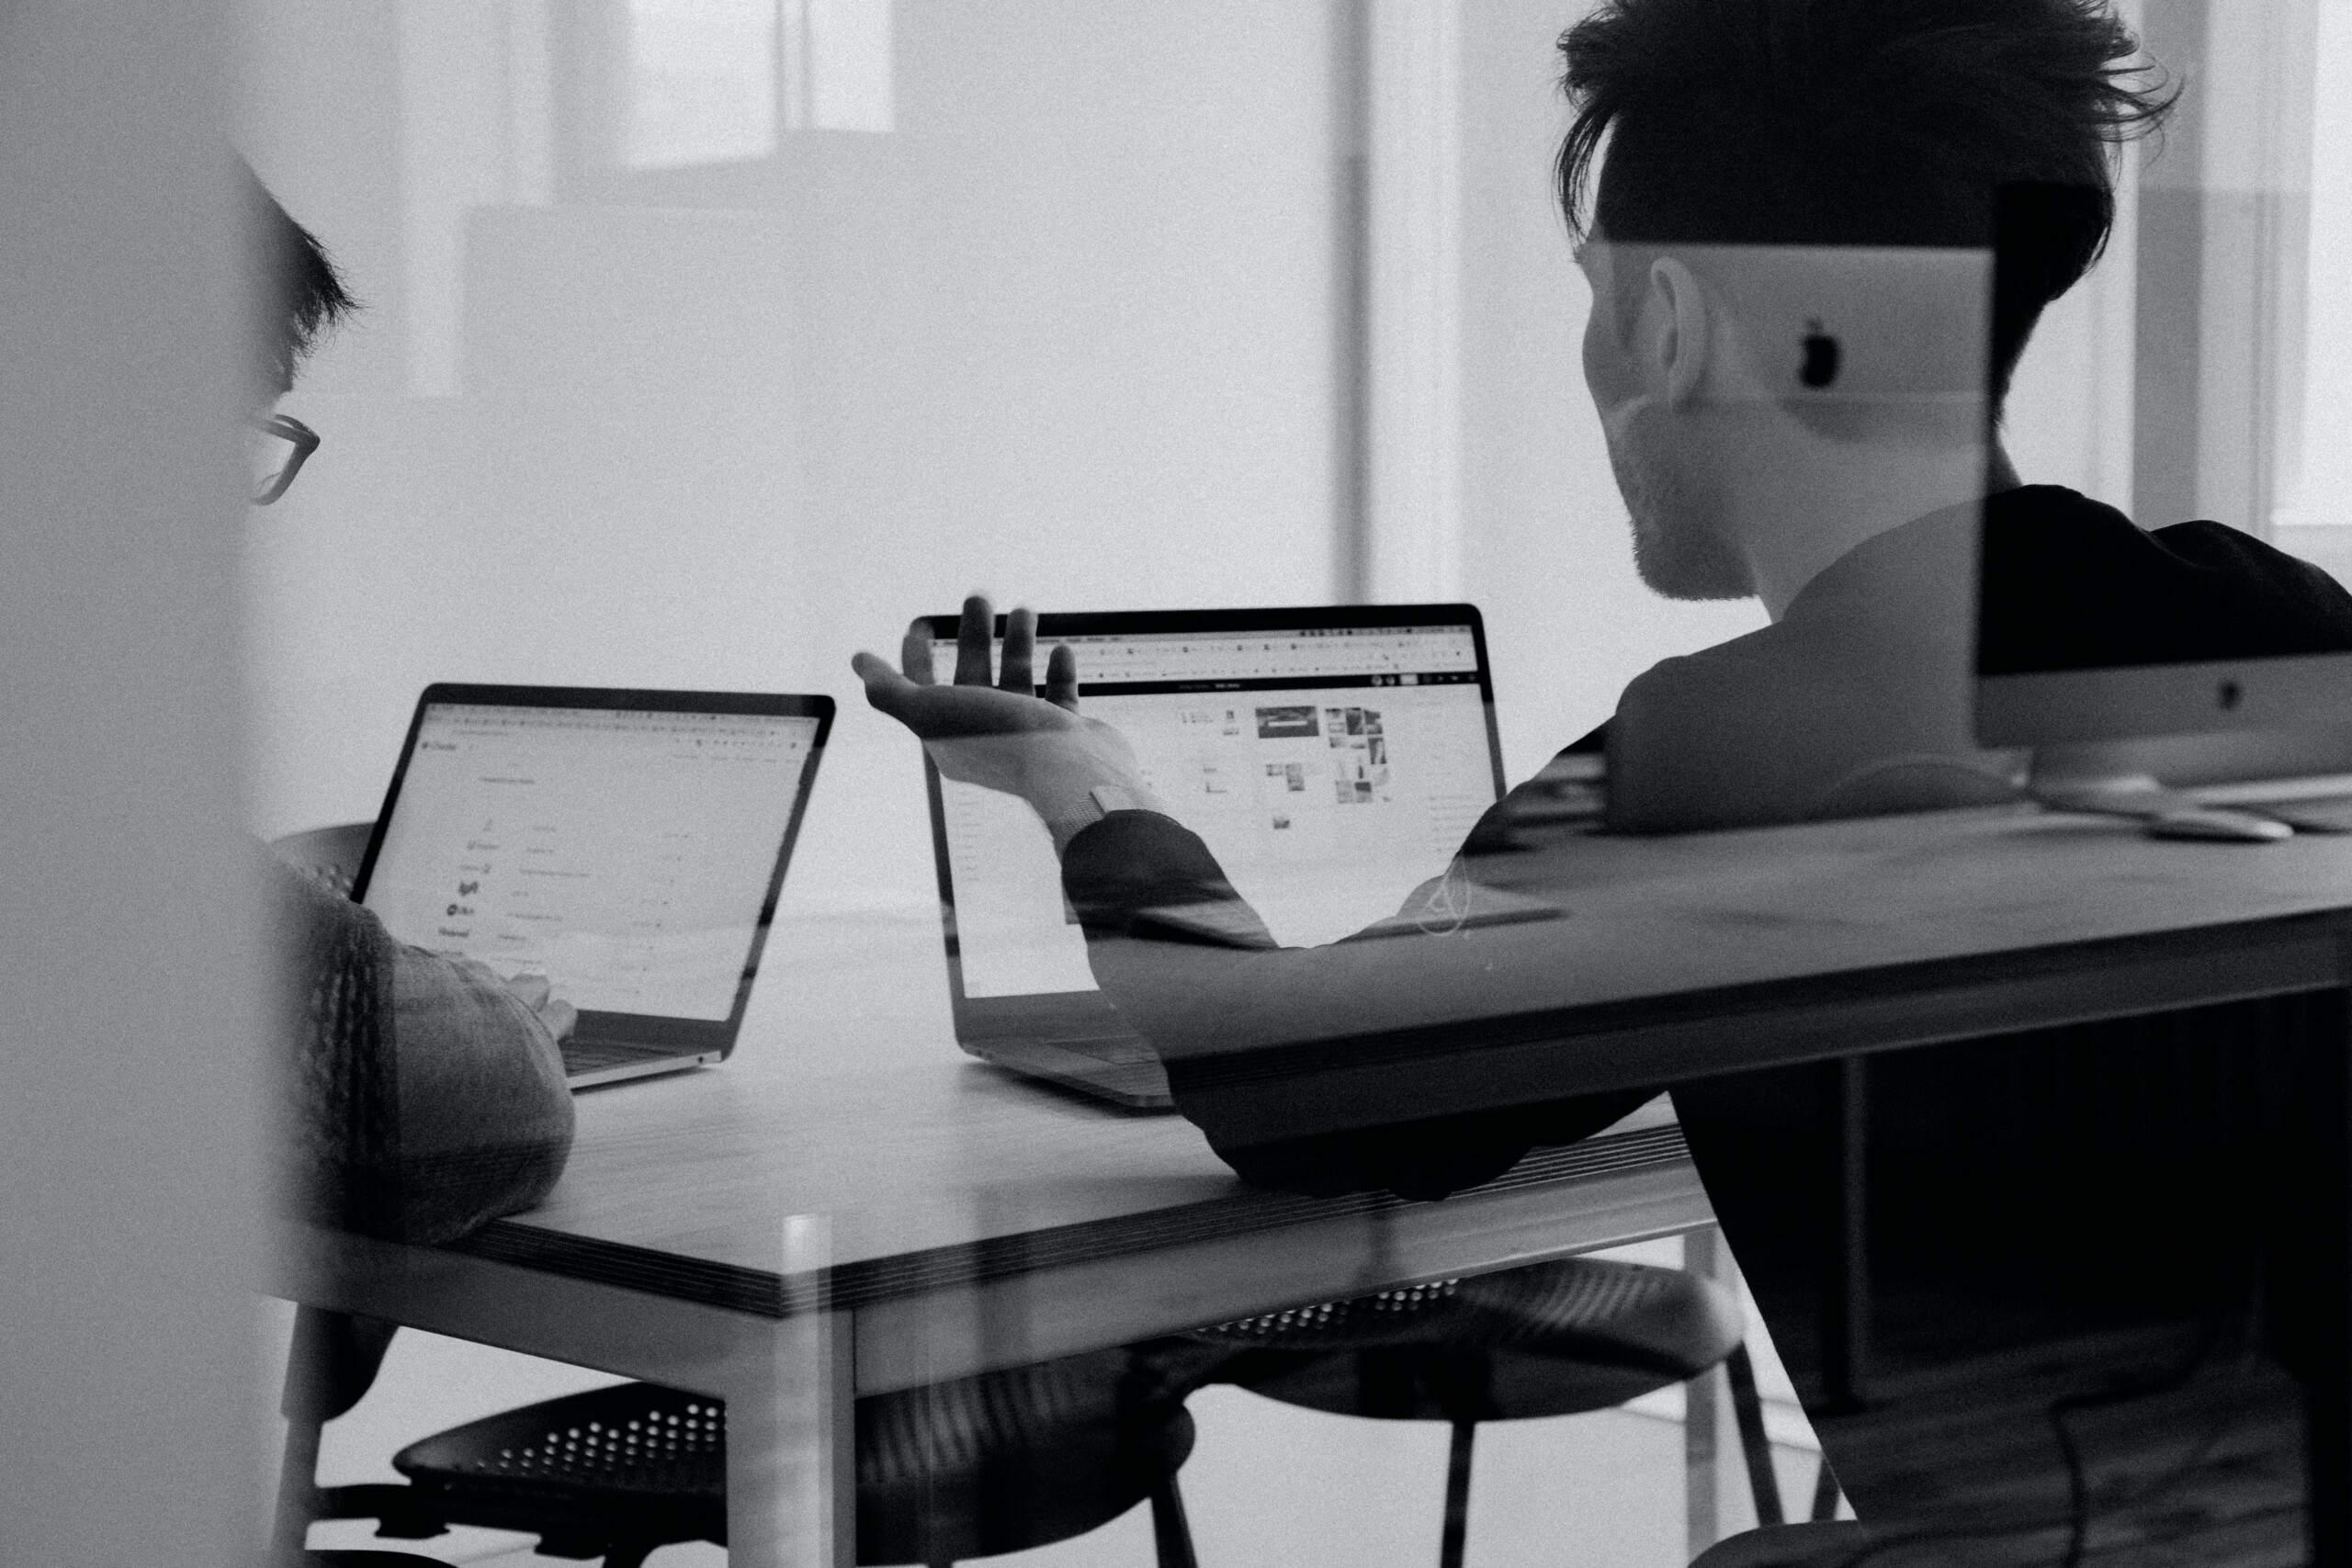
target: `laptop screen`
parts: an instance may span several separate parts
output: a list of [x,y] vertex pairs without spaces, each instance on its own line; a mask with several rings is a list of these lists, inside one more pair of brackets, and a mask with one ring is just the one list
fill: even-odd
[[403,942],[480,960],[506,976],[533,971],[582,1011],[724,1022],[735,1012],[823,723],[819,716],[437,702],[427,694],[372,860],[363,900]]
[[[1332,941],[1393,912],[1416,885],[1442,872],[1465,834],[1498,796],[1498,778],[1476,623],[1266,626],[1227,631],[1080,629],[1122,617],[1046,617],[1039,646],[1068,645],[1077,657],[1082,710],[1118,728],[1133,745],[1147,781],[1177,818],[1202,837],[1238,888],[1286,945]],[[1057,862],[1045,829],[1019,799],[940,778],[940,817],[964,998],[975,999],[1095,990],[1081,931],[1067,919]],[[949,636],[934,641],[934,666],[944,673],[955,667],[956,645]]]

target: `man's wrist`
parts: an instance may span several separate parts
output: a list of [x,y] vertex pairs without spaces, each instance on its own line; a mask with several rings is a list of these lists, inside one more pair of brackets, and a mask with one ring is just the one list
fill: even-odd
[[1057,855],[1066,851],[1070,840],[1080,832],[1120,810],[1145,810],[1165,813],[1164,802],[1139,783],[1128,784],[1106,784],[1094,785],[1060,803],[1050,812],[1040,812],[1052,837]]

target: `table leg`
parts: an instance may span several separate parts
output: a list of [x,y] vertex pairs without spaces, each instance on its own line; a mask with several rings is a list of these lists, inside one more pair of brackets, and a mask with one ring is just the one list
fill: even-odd
[[1864,1405],[1871,1309],[1867,1224],[1868,1057],[1857,1055],[1839,1058],[1834,1065],[1834,1151],[1837,1200],[1832,1219],[1833,1269],[1823,1316],[1823,1363],[1828,1401],[1838,1411],[1856,1411]]
[[773,1355],[756,1359],[728,1395],[727,1500],[729,1562],[732,1568],[854,1568],[854,1446],[852,1325],[846,1314],[811,1312],[786,1318],[775,1326]]
[[853,1316],[829,1307],[814,1284],[832,1264],[831,1225],[825,1215],[788,1215],[782,1227],[786,1315],[775,1324],[763,1353],[744,1357],[729,1402],[727,1488],[729,1565],[733,1568],[855,1568],[854,1346]]
[[[1689,1556],[1694,1559],[1721,1540],[1720,1496],[1721,1402],[1715,1374],[1711,1371],[1685,1382],[1686,1545]],[[1684,1268],[1692,1275],[1712,1280],[1721,1279],[1721,1256],[1725,1250],[1720,1232],[1712,1226],[1684,1233]]]

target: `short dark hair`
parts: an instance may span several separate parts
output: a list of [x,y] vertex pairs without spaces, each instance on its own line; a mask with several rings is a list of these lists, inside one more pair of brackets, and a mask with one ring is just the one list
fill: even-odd
[[260,334],[258,369],[277,389],[290,387],[296,367],[322,332],[359,309],[317,238],[292,219],[241,159],[237,165],[249,227],[248,243],[259,275],[255,325]]
[[[1573,233],[1585,235],[1587,196],[1599,238],[1634,243],[1969,247],[1993,244],[2005,186],[2012,192],[1999,234],[2001,283],[1995,304],[1994,395],[2001,397],[2041,310],[2082,277],[2103,250],[2114,219],[2112,149],[2162,123],[2177,93],[2148,75],[2136,41],[2105,0],[1608,0],[1562,35],[1563,88],[1577,113],[1557,158],[1557,192]],[[1604,135],[1610,145],[1596,193],[1589,189]]]

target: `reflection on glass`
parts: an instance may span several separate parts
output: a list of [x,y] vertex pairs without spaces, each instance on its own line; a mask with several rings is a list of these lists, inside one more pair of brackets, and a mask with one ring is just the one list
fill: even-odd
[[1581,253],[1596,295],[1585,345],[1585,367],[1633,524],[1636,564],[1647,586],[1671,599],[1761,598],[1773,625],[1695,655],[1657,664],[1626,688],[1610,732],[1610,819],[1640,831],[1721,827],[1958,804],[2006,794],[2003,772],[1973,746],[1969,683],[1975,544],[1986,471],[1992,256],[1985,250],[1594,243]]
[[649,169],[758,159],[775,152],[777,134],[778,0],[629,0],[627,34],[627,88],[622,161],[632,168]]
[[895,126],[895,106],[892,75],[892,0],[784,0],[788,11],[806,5],[808,123],[819,129],[888,133]]
[[[2345,286],[2352,276],[2352,6],[2321,6],[2312,135],[2301,445],[2282,484],[2278,521],[2281,526],[2352,525],[2352,443],[2343,439],[2346,411],[2352,408],[2352,289]],[[2349,533],[2329,551],[2341,577],[2341,558],[2352,542]]]
[[625,167],[648,170],[753,161],[775,154],[779,130],[827,130],[885,133],[895,129],[892,0],[629,0],[626,38],[626,96],[621,156]]

